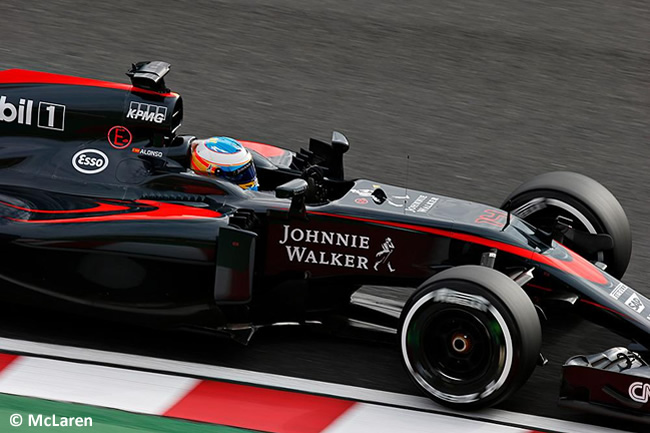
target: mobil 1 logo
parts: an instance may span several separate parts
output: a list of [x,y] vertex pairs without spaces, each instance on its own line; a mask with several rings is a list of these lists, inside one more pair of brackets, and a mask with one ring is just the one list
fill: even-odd
[[65,112],[66,108],[65,105],[58,104],[47,102],[40,102],[38,108],[38,127],[48,129],[60,131],[64,131],[65,121]]
[[42,101],[38,102],[37,106],[34,100],[19,98],[18,101],[8,101],[6,95],[0,95],[0,122],[15,123],[22,125],[32,126],[34,118],[34,107],[37,108],[36,117],[36,126],[40,128],[60,131],[64,131],[66,105]]

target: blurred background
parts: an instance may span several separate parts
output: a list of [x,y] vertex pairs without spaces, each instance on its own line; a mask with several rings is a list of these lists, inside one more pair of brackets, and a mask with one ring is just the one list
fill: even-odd
[[[526,179],[545,171],[568,170],[591,176],[608,187],[621,202],[631,222],[634,242],[632,261],[624,282],[650,296],[647,271],[650,255],[650,7],[646,0],[511,0],[493,1],[471,0],[383,0],[329,0],[135,1],[109,2],[0,0],[0,68],[32,69],[127,83],[124,73],[133,61],[164,60],[174,65],[166,83],[185,98],[184,132],[201,136],[224,135],[299,149],[311,136],[327,139],[334,128],[346,134],[352,146],[346,157],[347,174],[498,205],[509,192]],[[317,345],[306,335],[262,336],[259,344],[245,350],[228,344],[229,356],[195,349],[167,347],[170,356],[183,357],[403,392],[417,392],[403,374],[386,378],[400,365],[395,352],[379,356],[371,346],[330,342],[324,337]],[[576,416],[555,408],[560,366],[570,355],[593,352],[627,342],[591,324],[580,323],[566,336],[560,324],[550,323],[545,349],[554,366],[538,369],[516,400],[505,403],[503,408],[572,418]],[[335,351],[362,351],[352,356],[373,363],[374,369],[349,370]],[[112,344],[127,344],[126,350],[147,350],[131,347],[117,336]]]

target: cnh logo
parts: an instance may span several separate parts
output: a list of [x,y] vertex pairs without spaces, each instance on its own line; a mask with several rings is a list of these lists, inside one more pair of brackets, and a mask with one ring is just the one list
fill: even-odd
[[642,403],[647,403],[650,399],[650,383],[635,382],[630,385],[628,392],[631,398],[636,401]]

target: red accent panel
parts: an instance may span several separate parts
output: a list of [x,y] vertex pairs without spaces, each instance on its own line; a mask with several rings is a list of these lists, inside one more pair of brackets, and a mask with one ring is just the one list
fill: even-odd
[[245,147],[249,149],[253,150],[268,158],[282,155],[287,151],[278,147],[266,144],[248,141],[237,140]]
[[159,95],[165,97],[178,96],[175,92],[161,93],[135,87],[128,84],[116,83],[91,79],[56,74],[41,72],[18,69],[9,69],[0,72],[0,84],[54,84],[73,85],[94,87],[111,88],[120,90]]
[[528,283],[525,285],[537,289],[548,292],[552,292],[553,290],[553,289],[538,285],[530,283]]
[[157,208],[158,209],[146,213],[150,216],[161,219],[181,217],[194,218],[211,218],[222,217],[221,213],[208,209],[191,206],[182,205],[145,200],[137,200],[136,203],[146,204]]
[[577,254],[565,247],[564,247],[572,257],[572,261],[564,261],[532,251],[526,249],[501,242],[487,239],[477,236],[428,227],[402,223],[386,221],[380,221],[364,218],[349,216],[336,215],[319,212],[308,212],[311,214],[321,215],[360,221],[433,234],[498,249],[505,252],[546,264],[566,272],[588,280],[598,284],[607,284],[608,281],[600,269],[593,265]]
[[7,367],[19,357],[18,355],[8,354],[4,353],[0,353],[0,372],[4,371]]
[[537,253],[534,260],[547,264],[556,268],[575,275],[601,285],[607,284],[609,282],[600,269],[571,250],[563,246],[564,249],[568,252],[571,257],[571,261],[565,261],[549,256],[538,254]]
[[602,309],[606,310],[621,316],[626,317],[630,317],[618,311],[594,302],[584,299],[580,299],[580,302]]
[[166,412],[163,416],[180,418],[275,433],[319,433],[345,412],[353,406],[354,402],[326,397],[226,383],[204,381]]
[[146,200],[142,200],[134,202],[137,204],[147,205],[146,209],[142,211],[135,210],[131,212],[124,213],[75,218],[40,220],[27,220],[8,218],[14,221],[37,224],[70,223],[117,221],[152,220],[179,220],[219,218],[222,214],[213,210],[175,204],[158,202]]
[[403,223],[387,221],[381,221],[358,217],[336,215],[319,212],[308,212],[312,214],[342,218],[388,226],[423,232],[441,236],[447,237],[494,248],[529,259],[533,259],[534,252],[526,249],[501,242],[487,239],[478,236],[466,234],[440,229]]
[[91,208],[84,209],[66,210],[45,210],[31,209],[25,208],[1,201],[0,200],[0,204],[20,210],[25,211],[32,213],[51,214],[63,214],[86,213],[107,212],[111,212],[129,210],[130,208],[126,206],[122,206],[109,204],[105,203],[98,203],[98,206]]

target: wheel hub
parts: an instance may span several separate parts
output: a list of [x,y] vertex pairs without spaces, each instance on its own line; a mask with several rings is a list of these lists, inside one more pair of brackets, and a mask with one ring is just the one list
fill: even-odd
[[452,336],[451,343],[452,349],[459,354],[466,354],[471,350],[472,346],[471,340],[469,336],[465,334],[461,333],[456,333]]

